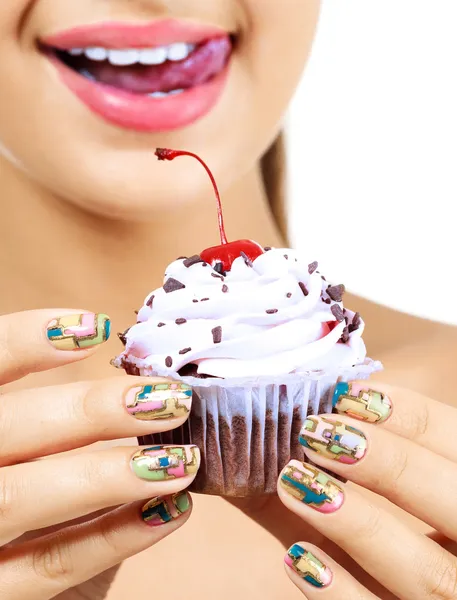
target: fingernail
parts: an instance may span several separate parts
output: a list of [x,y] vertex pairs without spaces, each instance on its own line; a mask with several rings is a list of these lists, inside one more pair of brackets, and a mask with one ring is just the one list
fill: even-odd
[[196,473],[200,464],[200,454],[197,446],[192,445],[182,446],[173,446],[155,446],[140,450],[134,454],[131,460],[132,470],[139,478],[154,481],[161,481],[184,477]]
[[343,505],[344,499],[344,494],[343,489],[339,487],[336,482],[323,472],[308,464],[293,460],[285,467],[280,477],[280,485],[286,492],[303,503],[308,505],[319,512],[328,514],[336,511]]
[[190,509],[190,499],[188,493],[184,491],[167,497],[161,498],[155,498],[146,503],[141,510],[141,514],[142,518],[148,526],[154,527],[163,525],[173,520],[178,518]]
[[330,585],[333,579],[332,571],[310,552],[305,549],[301,544],[294,544],[288,551],[285,557],[285,563],[301,577],[313,586],[320,588],[326,587]]
[[365,436],[361,431],[346,424],[323,417],[315,416],[311,416],[306,419],[299,436],[300,443],[306,448],[313,451],[326,458],[346,464],[355,464],[365,456],[367,448],[367,441]]
[[54,319],[47,324],[47,337],[50,342],[56,349],[65,351],[82,349],[87,348],[101,344],[109,339],[110,335],[110,320],[108,316],[104,314],[84,313],[85,314],[68,315]]
[[126,401],[127,411],[137,419],[142,420],[170,419],[187,416],[191,408],[192,396],[192,390],[188,385],[178,382],[164,382],[153,384],[133,387],[126,393]]
[[381,423],[386,421],[392,413],[392,404],[390,399],[387,395],[356,383],[349,383],[341,382],[336,385],[332,402],[333,406],[339,414],[344,414],[356,419],[373,423]]

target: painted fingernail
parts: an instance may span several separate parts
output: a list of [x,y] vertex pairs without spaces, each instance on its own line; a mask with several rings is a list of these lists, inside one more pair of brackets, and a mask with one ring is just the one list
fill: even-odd
[[285,557],[285,563],[301,577],[313,586],[320,588],[326,587],[330,585],[333,579],[332,571],[315,556],[304,548],[301,544],[294,544],[288,551]]
[[85,314],[68,315],[54,319],[47,324],[47,337],[50,342],[56,349],[65,351],[76,350],[87,348],[101,344],[109,339],[111,322],[108,316],[104,314],[84,313]]
[[392,413],[392,404],[390,399],[387,395],[356,383],[349,383],[341,382],[336,385],[333,397],[333,406],[339,414],[344,414],[356,419],[373,423],[381,423],[386,421]]
[[181,417],[186,417],[189,413],[191,407],[192,397],[192,390],[188,385],[178,382],[164,382],[153,384],[133,387],[126,393],[126,401],[127,411],[137,419],[149,421],[150,420],[169,419]]
[[336,482],[323,472],[308,464],[293,460],[285,467],[280,477],[280,484],[283,489],[292,496],[305,504],[322,513],[332,513],[338,510],[342,505],[344,501],[344,494],[343,489],[339,487]]
[[313,451],[326,458],[346,464],[355,464],[365,456],[367,448],[367,441],[365,436],[361,431],[346,424],[323,417],[315,416],[310,416],[306,420],[300,433],[299,438],[300,443],[306,448]]
[[161,481],[184,477],[196,473],[200,464],[200,454],[197,446],[192,445],[182,446],[173,446],[155,446],[143,449],[135,453],[131,460],[132,470],[139,478],[154,481]]
[[167,497],[161,498],[155,498],[146,503],[141,510],[141,515],[146,524],[152,527],[161,526],[179,517],[190,509],[190,499],[188,493],[184,491]]

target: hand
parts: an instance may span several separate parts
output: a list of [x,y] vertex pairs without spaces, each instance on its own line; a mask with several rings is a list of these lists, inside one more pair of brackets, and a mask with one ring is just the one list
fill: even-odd
[[[4,393],[0,400],[0,546],[0,597],[10,600],[47,600],[88,580],[159,541],[185,523],[190,513],[191,503],[185,490],[194,479],[200,460],[196,446],[160,446],[149,449],[117,447],[101,451],[87,451],[47,458],[52,454],[82,447],[97,441],[138,436],[166,431],[182,425],[188,417],[191,400],[191,388],[165,380],[129,377]],[[109,338],[109,320],[105,315],[60,313],[44,310],[0,316],[0,384],[5,384],[33,372],[49,369],[90,357],[96,346]],[[53,532],[23,540],[24,532],[38,532],[46,528],[54,528]],[[85,517],[77,526],[68,522]],[[154,498],[145,504],[144,498]]]
[[[452,542],[457,540],[456,500],[457,496],[457,451],[456,446],[457,410],[426,397],[401,389],[378,385],[376,393],[361,382],[350,385],[338,383],[334,398],[334,404],[339,415],[310,416],[299,435],[307,457],[316,464],[329,470],[384,497],[437,530],[434,539],[411,529],[406,523],[371,502],[351,485],[334,480],[314,466],[292,460],[279,477],[278,493],[285,506],[344,550],[375,580],[384,587],[384,591],[376,591],[376,595],[362,583],[317,547],[304,541],[291,546],[285,559],[289,576],[309,600],[365,600],[379,598],[397,598],[407,600],[457,600],[457,561],[451,550]],[[437,542],[446,539],[450,542],[447,550]]]

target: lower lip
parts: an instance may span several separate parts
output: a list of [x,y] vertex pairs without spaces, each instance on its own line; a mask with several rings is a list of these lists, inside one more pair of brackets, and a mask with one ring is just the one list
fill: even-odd
[[186,127],[191,125],[208,114],[216,105],[225,87],[229,72],[229,65],[222,71],[207,83],[189,89],[177,95],[163,98],[155,98],[131,93],[87,79],[62,63],[57,57],[51,56],[49,58],[56,68],[61,79],[68,89],[94,113],[101,117],[106,121],[123,128],[143,132],[166,132]]

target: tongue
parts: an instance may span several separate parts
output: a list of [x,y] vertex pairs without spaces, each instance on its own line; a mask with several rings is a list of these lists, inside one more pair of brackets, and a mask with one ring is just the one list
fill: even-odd
[[206,82],[221,71],[227,63],[231,50],[231,42],[228,36],[210,40],[196,48],[188,58],[179,62],[168,61],[162,65],[152,66],[135,65],[124,67],[112,66],[109,62],[97,63],[87,60],[80,67],[89,72],[98,82],[138,94],[148,94],[156,92],[166,92],[182,88],[186,89]]

